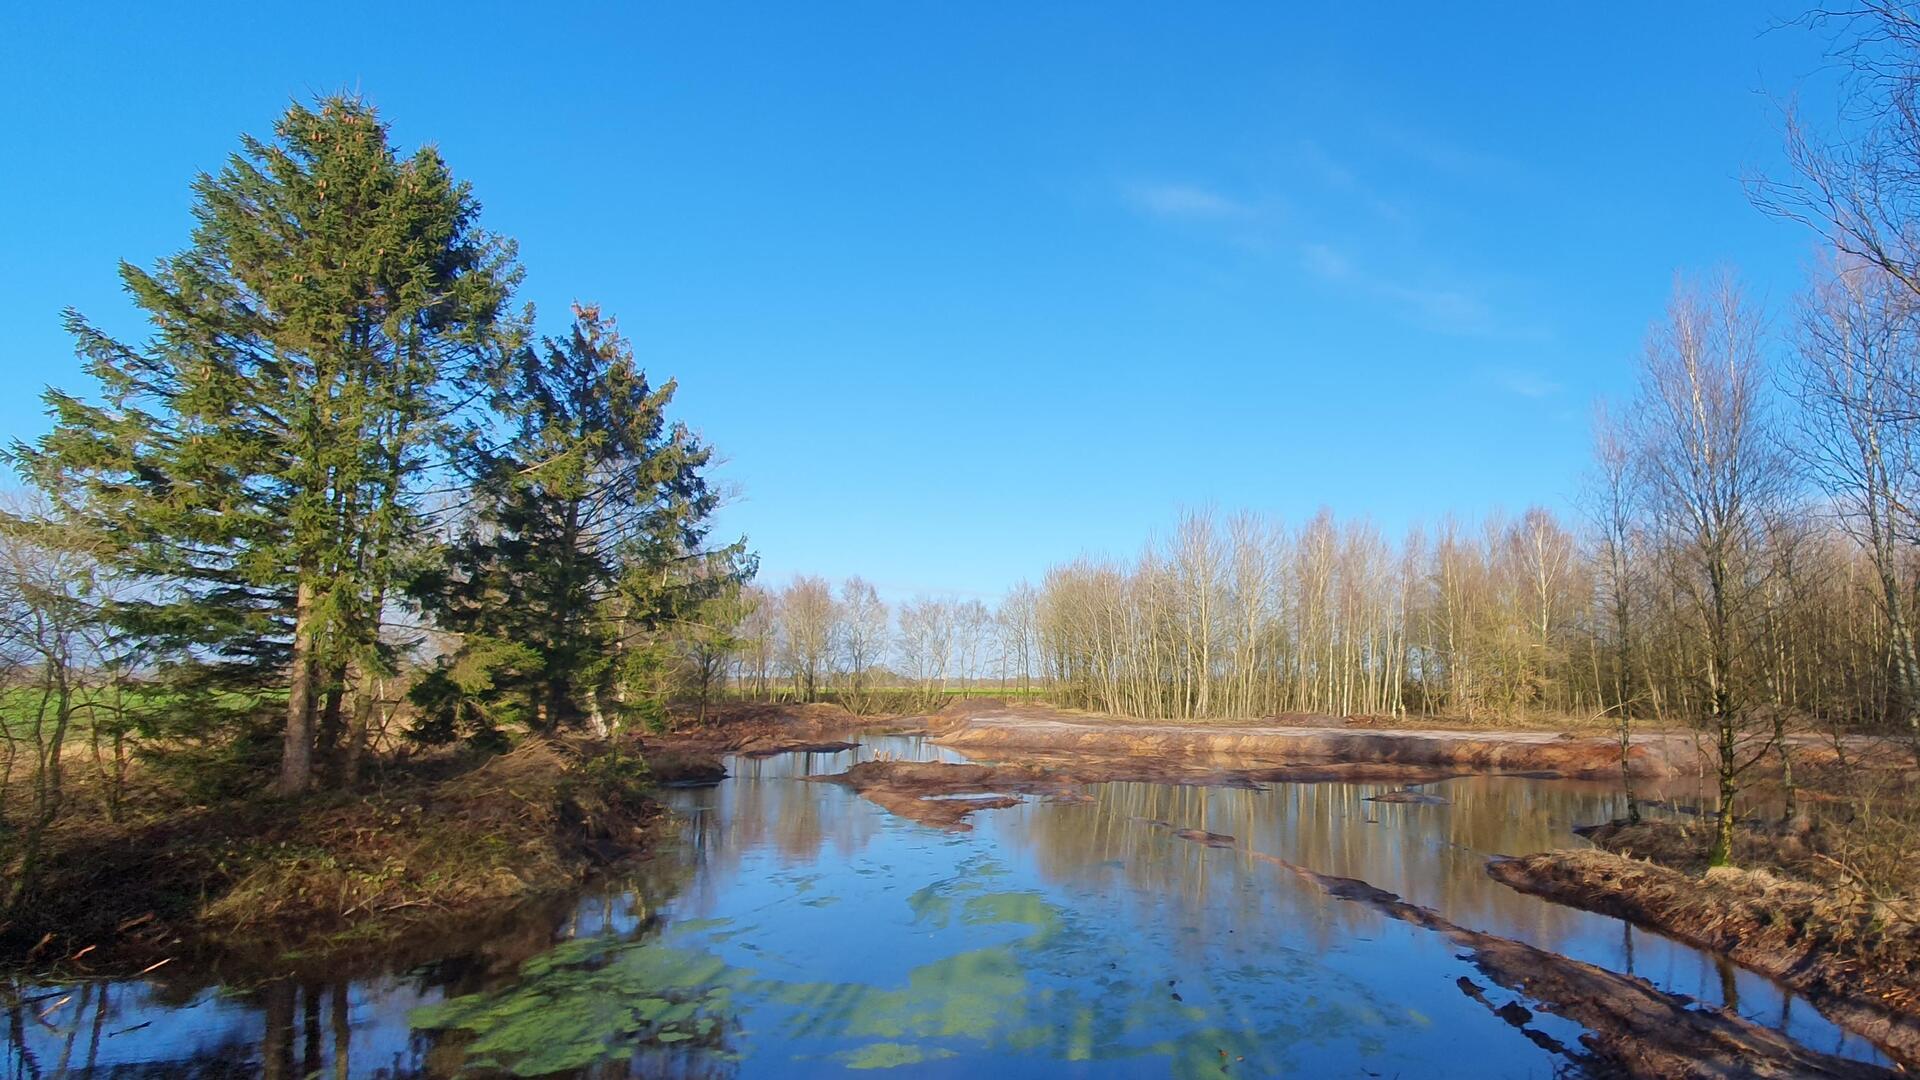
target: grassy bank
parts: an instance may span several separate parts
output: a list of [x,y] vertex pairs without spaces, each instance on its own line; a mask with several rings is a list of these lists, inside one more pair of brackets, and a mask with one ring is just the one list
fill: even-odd
[[50,834],[38,885],[0,925],[0,963],[43,970],[117,970],[184,958],[235,955],[316,960],[381,950],[397,938],[433,923],[471,919],[574,886],[591,873],[645,852],[661,811],[650,797],[651,777],[641,757],[592,742],[528,738],[504,754],[443,753],[397,765],[365,790],[290,800],[258,796],[192,806],[152,796],[122,823],[79,811],[66,816]]

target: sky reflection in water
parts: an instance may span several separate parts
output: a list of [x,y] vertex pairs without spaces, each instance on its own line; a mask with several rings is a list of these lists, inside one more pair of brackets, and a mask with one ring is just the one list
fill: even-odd
[[[874,737],[858,752],[733,761],[734,780],[669,796],[688,822],[684,860],[658,859],[631,890],[608,885],[559,909],[529,912],[521,928],[422,969],[330,985],[273,984],[246,990],[136,984],[84,987],[45,1021],[37,1015],[66,991],[14,1012],[0,1042],[0,1076],[106,1075],[450,1076],[457,1075],[810,1076],[895,1069],[918,1076],[1556,1076],[1566,1062],[1461,992],[1460,977],[1487,983],[1438,936],[1336,899],[1245,853],[1184,842],[1152,820],[1232,835],[1249,848],[1397,892],[1464,925],[1521,939],[1738,1010],[1820,1049],[1880,1059],[1766,980],[1625,924],[1516,894],[1485,877],[1484,857],[1563,844],[1572,825],[1613,816],[1618,798],[1606,785],[1474,777],[1432,786],[1449,805],[1372,804],[1383,784],[1273,785],[1265,791],[1116,784],[1089,786],[1087,802],[1040,799],[974,816],[975,831],[947,834],[892,817],[838,786],[804,781],[878,752],[923,759],[954,756],[914,736]],[[1537,1013],[1532,1028],[1575,1046],[1577,1026]]]

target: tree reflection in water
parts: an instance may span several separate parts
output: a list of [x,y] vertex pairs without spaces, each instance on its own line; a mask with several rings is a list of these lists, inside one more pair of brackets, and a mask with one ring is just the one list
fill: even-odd
[[[947,834],[894,818],[839,786],[806,781],[879,751],[924,761],[941,753],[923,740],[878,738],[856,753],[733,761],[734,780],[672,794],[687,842],[643,866],[641,875],[461,936],[419,943],[418,958],[396,957],[391,971],[343,981],[270,980],[222,987],[219,972],[181,972],[168,981],[27,988],[14,998],[0,1050],[0,1079],[78,1075],[225,1077],[526,1075],[649,1076],[815,1075],[898,1066],[917,1075],[1231,1075],[1301,1074],[1550,1075],[1568,1064],[1460,992],[1458,979],[1473,972],[1436,936],[1328,897],[1246,853],[1252,850],[1391,890],[1468,925],[1641,976],[1787,1029],[1818,1049],[1867,1052],[1760,978],[1624,924],[1510,892],[1484,876],[1484,856],[1565,844],[1573,825],[1614,815],[1618,801],[1607,785],[1476,777],[1430,785],[1444,805],[1367,802],[1390,784],[1281,784],[1258,790],[1116,783],[975,815],[973,833]],[[1235,836],[1230,849],[1186,842],[1155,822]],[[1537,1019],[1559,1043],[1577,1047],[1579,1031],[1551,1017]]]

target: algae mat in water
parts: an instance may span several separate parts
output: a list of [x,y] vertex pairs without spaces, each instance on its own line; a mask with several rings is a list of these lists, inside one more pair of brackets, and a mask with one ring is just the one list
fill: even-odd
[[[457,1070],[540,1076],[626,1060],[639,1075],[697,1073],[751,1055],[764,1067],[780,1059],[796,1071],[870,1070],[1009,1057],[1088,1063],[1141,1057],[1166,1059],[1174,1075],[1220,1075],[1223,1062],[1281,1066],[1248,1033],[1248,1016],[1214,1017],[1204,1008],[1186,1003],[1161,972],[1145,972],[1121,939],[1095,931],[1037,891],[995,891],[998,866],[979,858],[907,898],[915,927],[929,933],[958,928],[970,940],[999,937],[994,943],[957,951],[911,968],[900,985],[780,978],[720,957],[741,929],[726,919],[681,924],[646,940],[592,939],[567,942],[526,965],[511,988],[453,999],[415,1012],[414,1027],[440,1033],[439,1060],[459,1054]],[[1263,1015],[1255,1026],[1269,1037],[1307,1025],[1341,1024],[1340,1008],[1288,1017]]]

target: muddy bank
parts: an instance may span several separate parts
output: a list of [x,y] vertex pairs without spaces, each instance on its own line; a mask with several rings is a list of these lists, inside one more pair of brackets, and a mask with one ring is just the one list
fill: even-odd
[[[1143,721],[1075,713],[1034,705],[978,700],[944,710],[930,719],[939,743],[973,753],[1029,755],[1034,752],[1150,757],[1209,756],[1259,759],[1294,766],[1337,763],[1443,768],[1463,772],[1546,772],[1573,778],[1616,778],[1620,775],[1619,747],[1613,739],[1555,733],[1497,730],[1354,729],[1296,724],[1223,724]],[[1698,754],[1691,740],[1661,735],[1637,736],[1628,759],[1635,776],[1667,778],[1692,768]]]
[[1514,940],[1463,928],[1436,912],[1359,880],[1327,874],[1239,845],[1234,837],[1153,822],[1183,839],[1235,852],[1280,867],[1336,899],[1361,904],[1381,914],[1439,934],[1465,951],[1465,956],[1488,980],[1586,1028],[1583,1052],[1561,1044],[1550,1035],[1530,1026],[1531,1010],[1515,1001],[1495,1006],[1480,986],[1462,977],[1461,990],[1524,1032],[1537,1044],[1605,1074],[1643,1078],[1884,1078],[1899,1075],[1893,1071],[1812,1051],[1771,1030],[1726,1010],[1702,1007],[1691,999],[1659,990],[1643,980],[1609,971]]
[[76,819],[51,838],[39,888],[0,929],[0,967],[80,975],[125,973],[169,964],[323,970],[386,955],[407,938],[500,917],[527,902],[575,888],[588,876],[647,853],[664,812],[649,796],[652,782],[640,760],[587,742],[531,738],[509,753],[399,774],[362,794],[326,793],[299,800],[258,797],[199,807],[179,807],[156,819],[123,825]]
[[[1195,762],[1158,760],[1141,757],[1049,757],[1022,764],[968,764],[886,761],[861,762],[840,774],[812,778],[818,781],[839,783],[897,815],[938,827],[959,830],[971,829],[966,819],[974,811],[1016,805],[1019,795],[1039,795],[1065,799],[1079,797],[1077,789],[1084,784],[1130,781],[1182,785],[1253,788],[1264,782],[1382,781],[1429,782],[1460,774],[1449,770],[1386,764],[1358,763],[1348,765],[1296,766],[1212,767]],[[1416,801],[1412,792],[1395,801]]]
[[972,827],[965,819],[977,810],[1007,807],[1021,803],[1018,794],[1064,795],[1073,791],[1075,782],[1040,765],[984,765],[886,761],[869,761],[856,764],[841,774],[811,778],[817,782],[839,783],[894,814],[934,827],[963,831]]
[[680,717],[668,732],[643,735],[634,742],[649,757],[662,754],[716,757],[730,753],[759,758],[794,752],[837,752],[854,748],[857,744],[845,740],[850,734],[881,728],[922,728],[920,719],[883,715],[861,716],[835,704],[754,704],[711,705],[704,718]]
[[718,783],[729,775],[718,755],[702,751],[655,748],[645,752],[644,759],[647,763],[650,777],[656,782],[667,785],[688,786]]
[[1801,993],[1834,1020],[1879,1044],[1890,1056],[1910,1067],[1920,1065],[1920,925],[1883,905],[1838,887],[1787,880],[1762,870],[1715,869],[1700,876],[1607,851],[1560,850],[1489,862],[1488,874],[1509,887],[1572,906],[1621,918],[1698,947],[1720,953]]
[[790,753],[838,753],[857,749],[859,744],[853,741],[793,739],[753,743],[750,747],[739,752],[745,757],[759,759]]

